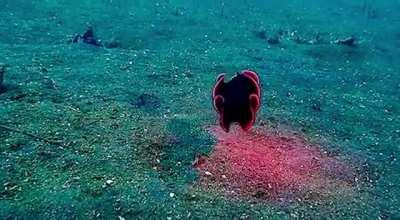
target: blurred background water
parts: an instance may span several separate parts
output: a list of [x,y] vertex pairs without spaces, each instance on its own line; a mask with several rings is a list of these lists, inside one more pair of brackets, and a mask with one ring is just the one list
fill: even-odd
[[[255,0],[230,1],[216,0],[193,1],[173,0],[155,1],[133,0],[44,0],[40,1],[0,0],[0,74],[3,78],[0,93],[0,217],[5,218],[165,218],[240,218],[249,219],[274,217],[281,218],[328,218],[399,219],[400,178],[399,165],[400,141],[400,0],[379,1]],[[230,198],[195,187],[198,172],[191,166],[197,155],[210,154],[215,140],[203,128],[217,122],[211,105],[210,92],[216,76],[223,71],[232,74],[247,68],[258,71],[262,84],[262,107],[256,125],[273,128],[289,127],[305,136],[311,142],[320,143],[325,151],[350,163],[367,177],[356,187],[357,195],[346,201],[336,198],[322,202],[298,201],[285,204],[241,198]],[[71,43],[75,35],[84,33],[88,26],[92,26],[96,37],[105,47]]]

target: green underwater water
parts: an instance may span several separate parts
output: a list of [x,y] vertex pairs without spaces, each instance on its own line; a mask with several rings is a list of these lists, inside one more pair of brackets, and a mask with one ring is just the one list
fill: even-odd
[[[159,219],[262,219],[271,218],[400,219],[400,38],[400,1],[378,1],[254,0],[240,1],[206,0],[202,1],[182,0],[149,1],[141,0],[48,0],[42,1],[0,0],[0,65],[4,66],[4,80],[0,95],[0,219],[84,219],[89,218],[112,219],[120,218]],[[216,123],[216,115],[211,107],[210,93],[216,77],[221,72],[234,73],[247,68],[255,70],[259,73],[262,85],[262,107],[257,120],[257,126],[288,127],[303,134],[311,142],[321,144],[325,150],[358,167],[367,177],[354,195],[344,200],[337,198],[322,203],[298,202],[283,205],[268,201],[257,201],[238,198],[229,198],[193,187],[198,175],[192,165],[196,156],[211,153],[215,140],[203,128]],[[115,42],[116,48],[100,48],[89,45],[71,43],[73,35],[84,32],[88,24],[93,26],[96,36],[104,42]],[[357,46],[338,45],[334,41],[354,36]],[[280,43],[272,44],[271,39],[278,39]]]

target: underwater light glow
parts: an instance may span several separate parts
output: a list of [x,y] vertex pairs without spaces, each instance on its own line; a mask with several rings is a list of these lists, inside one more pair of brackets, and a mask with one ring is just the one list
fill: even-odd
[[341,191],[349,191],[355,183],[356,173],[352,167],[337,158],[328,155],[321,150],[319,146],[308,143],[302,138],[294,134],[284,134],[276,131],[257,128],[252,132],[244,132],[239,129],[235,129],[231,133],[227,133],[218,127],[213,127],[208,130],[218,139],[214,150],[208,158],[202,157],[193,165],[198,169],[200,176],[199,184],[202,188],[215,189],[229,195],[234,195],[264,199],[274,199],[280,201],[289,201],[303,199],[320,199]]

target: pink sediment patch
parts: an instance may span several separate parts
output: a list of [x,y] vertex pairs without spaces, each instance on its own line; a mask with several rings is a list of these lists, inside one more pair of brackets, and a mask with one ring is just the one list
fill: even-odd
[[207,190],[216,190],[227,195],[247,197],[261,199],[267,199],[285,202],[304,200],[319,200],[335,194],[351,190],[354,186],[356,177],[355,169],[339,159],[331,156],[321,150],[320,146],[310,144],[298,135],[259,128],[254,128],[252,132],[244,132],[239,129],[234,129],[228,134],[218,127],[212,127],[208,130],[218,139],[214,150],[208,158],[204,157],[199,158],[194,165],[199,172],[200,176],[198,186]]

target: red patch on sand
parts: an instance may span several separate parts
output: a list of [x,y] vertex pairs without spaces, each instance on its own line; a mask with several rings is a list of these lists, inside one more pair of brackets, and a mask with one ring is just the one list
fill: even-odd
[[239,129],[234,129],[228,134],[218,127],[213,127],[208,130],[218,139],[215,148],[208,158],[202,157],[194,165],[199,172],[200,178],[198,183],[201,188],[209,190],[216,190],[230,196],[241,196],[260,199],[268,199],[280,202],[286,202],[304,200],[318,200],[336,193],[350,190],[354,185],[356,173],[352,167],[337,158],[329,156],[321,150],[320,146],[310,144],[297,135],[288,133],[284,134],[275,130],[256,128],[251,132],[244,132]]

